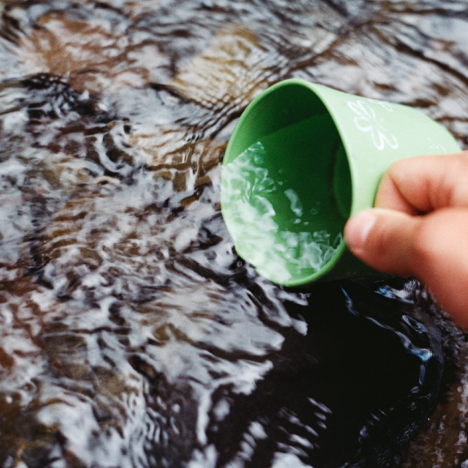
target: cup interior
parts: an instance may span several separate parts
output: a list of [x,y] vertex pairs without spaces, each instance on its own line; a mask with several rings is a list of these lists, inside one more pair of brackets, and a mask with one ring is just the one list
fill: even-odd
[[255,266],[260,273],[276,283],[291,286],[301,285],[314,280],[333,264],[337,251],[344,248],[342,232],[350,211],[352,195],[350,171],[345,150],[337,128],[325,105],[312,89],[299,83],[292,82],[271,88],[251,104],[243,114],[229,142],[224,161],[221,193],[223,214],[240,256]]

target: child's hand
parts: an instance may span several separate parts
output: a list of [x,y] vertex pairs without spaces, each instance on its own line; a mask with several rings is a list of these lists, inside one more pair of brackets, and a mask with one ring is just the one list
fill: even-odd
[[459,325],[468,330],[468,151],[453,155],[416,157],[397,162],[385,174],[380,184],[376,197],[375,208],[363,211],[352,217],[346,225],[344,235],[349,248],[360,259],[378,270],[402,276],[414,276],[426,285],[439,303]]

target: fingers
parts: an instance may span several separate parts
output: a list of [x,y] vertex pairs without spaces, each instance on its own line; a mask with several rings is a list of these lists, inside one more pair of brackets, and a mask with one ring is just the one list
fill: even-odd
[[[390,170],[385,173],[380,183],[378,191],[376,195],[375,204],[376,207],[390,209],[411,215],[418,215],[420,212],[403,194],[396,181],[398,180],[404,191],[405,184],[400,181],[400,166],[392,167],[394,174],[390,174]],[[410,200],[411,198],[411,194],[406,194]]]
[[349,220],[345,227],[344,234],[349,249],[361,260],[377,270],[405,277],[413,275],[411,251],[420,221],[421,217],[413,217],[397,211],[384,209],[371,209],[360,212]]
[[435,211],[425,216],[411,216],[405,213],[384,209],[373,209],[362,212],[350,219],[345,228],[345,237],[349,248],[357,257],[374,268],[386,272],[403,276],[414,276],[427,286],[441,306],[452,315],[456,323],[468,330],[468,208],[449,208]]
[[468,207],[468,150],[459,154],[449,155],[415,157],[399,161],[390,167],[381,182],[375,200],[375,207],[394,209],[409,214],[426,213],[438,209],[448,207]]
[[426,285],[443,308],[451,314],[456,323],[468,331],[468,151],[454,155],[416,157],[397,162],[384,175],[376,195],[375,208],[357,214],[348,221],[344,233],[349,248],[358,258],[377,270],[401,276],[414,276]]

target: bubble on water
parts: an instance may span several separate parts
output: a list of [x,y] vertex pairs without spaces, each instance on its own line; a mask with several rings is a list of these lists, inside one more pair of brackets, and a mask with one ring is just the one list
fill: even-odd
[[303,206],[298,194],[292,189],[287,189],[284,193],[290,201],[291,203],[291,211],[299,218],[301,218],[303,214]]

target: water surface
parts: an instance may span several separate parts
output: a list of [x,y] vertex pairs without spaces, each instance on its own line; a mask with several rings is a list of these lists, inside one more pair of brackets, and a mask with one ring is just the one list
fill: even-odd
[[304,78],[354,94],[412,105],[443,123],[463,145],[468,143],[468,4],[462,0],[432,1],[199,1],[3,1],[0,6],[0,381],[0,465],[4,467],[213,467],[298,468],[467,466],[468,452],[466,432],[467,383],[465,338],[438,309],[417,282],[390,280],[374,283],[333,283],[302,292],[287,291],[262,278],[237,256],[219,210],[220,163],[234,123],[253,97],[282,78]]

